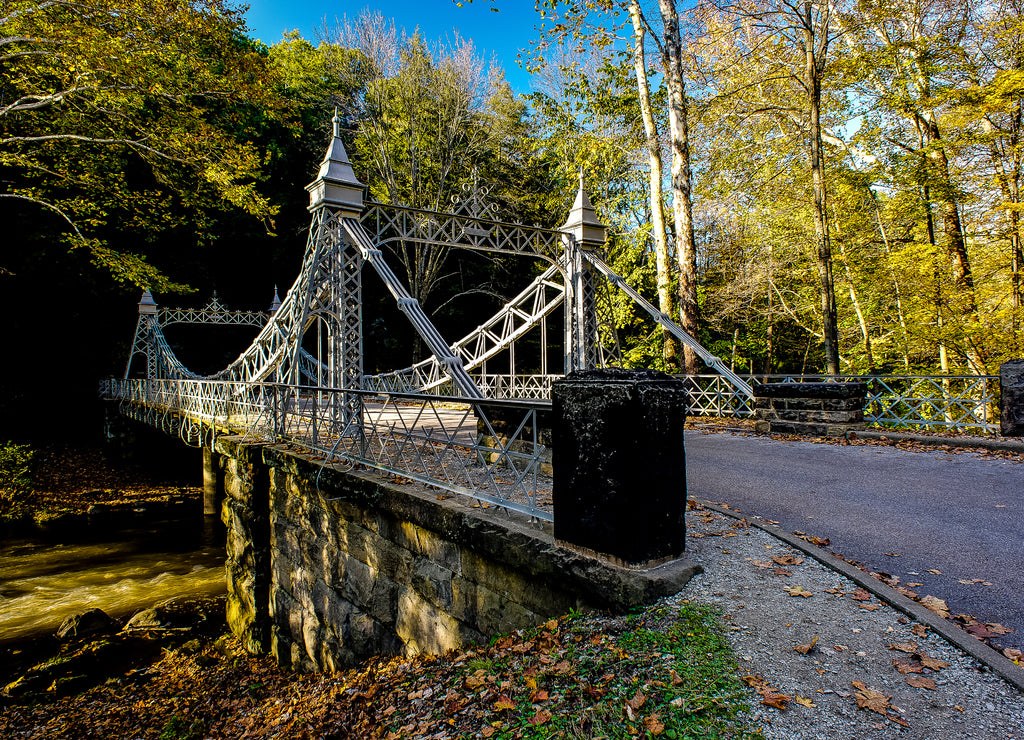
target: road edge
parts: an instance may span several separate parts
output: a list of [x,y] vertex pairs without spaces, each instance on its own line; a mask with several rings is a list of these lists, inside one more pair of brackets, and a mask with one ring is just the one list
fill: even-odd
[[993,672],[1024,693],[1024,669],[948,620],[941,617],[917,602],[901,594],[889,586],[829,552],[756,516],[752,516],[691,496],[690,500],[707,509],[742,520],[808,555],[827,567],[849,579],[893,608],[918,622],[923,623],[955,647],[966,653]]

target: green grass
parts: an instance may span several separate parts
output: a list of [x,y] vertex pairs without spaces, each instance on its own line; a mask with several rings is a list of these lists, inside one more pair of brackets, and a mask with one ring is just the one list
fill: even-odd
[[[546,740],[553,737],[580,740],[650,738],[724,738],[748,740],[762,737],[760,731],[747,725],[744,714],[748,707],[748,689],[738,680],[736,658],[722,635],[718,612],[708,607],[685,603],[675,607],[648,610],[615,622],[572,614],[546,625],[497,640],[461,665],[447,680],[448,691],[481,693],[490,697],[474,705],[487,708],[476,714],[475,728],[451,719],[461,738],[490,738],[494,740]],[[392,729],[398,737],[409,736],[398,721]],[[446,720],[436,707],[437,722]]]

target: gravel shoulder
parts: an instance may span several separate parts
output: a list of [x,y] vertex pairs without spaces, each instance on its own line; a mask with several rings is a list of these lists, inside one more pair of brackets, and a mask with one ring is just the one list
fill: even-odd
[[[863,590],[853,581],[748,522],[698,506],[687,513],[688,554],[705,568],[675,599],[714,604],[722,609],[727,636],[753,686],[790,697],[788,701],[775,701],[785,709],[760,703],[765,693],[755,694],[752,719],[762,725],[766,738],[976,738],[980,740],[1024,737],[1024,693],[927,627]],[[936,688],[915,688],[908,680],[930,679]],[[858,692],[862,702],[872,699],[883,712],[858,707]],[[803,655],[794,648],[816,640],[812,649]]]

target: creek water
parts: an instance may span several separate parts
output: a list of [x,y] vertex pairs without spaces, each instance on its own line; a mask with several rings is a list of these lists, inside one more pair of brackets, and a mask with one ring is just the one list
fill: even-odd
[[0,643],[52,634],[68,615],[98,607],[114,618],[123,617],[172,597],[218,595],[225,591],[223,527],[217,522],[204,520],[200,515],[182,519],[131,522],[128,526],[86,525],[38,538],[7,538],[0,541]]

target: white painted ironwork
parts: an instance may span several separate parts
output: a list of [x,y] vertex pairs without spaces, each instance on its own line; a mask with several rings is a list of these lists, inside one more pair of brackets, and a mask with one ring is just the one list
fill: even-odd
[[[486,322],[452,345],[451,352],[461,359],[467,371],[475,370],[492,358],[506,350],[517,340],[534,328],[563,302],[564,286],[554,280],[559,273],[557,266],[551,266]],[[368,390],[433,392],[448,382],[449,378],[435,355],[410,367],[364,378],[365,386]],[[487,397],[505,397],[482,389]]]
[[174,308],[158,307],[157,315],[160,326],[164,327],[176,324],[212,324],[262,327],[267,321],[270,314],[262,312],[227,309],[219,300],[215,291],[210,301],[203,308]]
[[[487,400],[486,404],[455,396],[445,397],[416,394],[387,394],[268,383],[234,383],[223,381],[168,379],[159,380],[119,379],[104,382],[108,397],[120,399],[121,412],[196,444],[207,441],[213,431],[246,435],[250,439],[295,445],[314,461],[347,469],[357,465],[375,469],[548,521],[552,519],[550,478],[541,469],[545,448],[538,439],[537,413],[551,408],[549,403]],[[488,408],[500,407],[514,430],[504,443],[489,419]],[[362,414],[348,418],[344,426],[337,425],[335,412],[353,393],[358,396]],[[480,444],[483,437],[489,438],[489,445]]]
[[[538,482],[542,448],[537,439],[536,411],[548,406],[517,402],[507,407],[523,417],[518,430],[532,429],[534,438],[495,448],[479,447],[475,432],[497,439],[481,401],[489,394],[541,398],[550,393],[551,374],[516,379],[514,356],[515,341],[538,325],[544,338],[542,369],[546,371],[546,317],[560,305],[565,305],[565,370],[589,369],[609,361],[599,338],[599,298],[610,283],[623,291],[747,394],[750,388],[668,319],[660,314],[599,259],[606,232],[581,185],[566,224],[558,231],[491,220],[484,190],[471,186],[449,214],[362,202],[362,185],[355,177],[340,137],[340,119],[335,115],[334,134],[315,181],[307,186],[311,224],[301,272],[282,300],[276,293],[269,313],[229,311],[215,299],[202,309],[161,309],[147,291],[139,305],[139,319],[124,379],[107,385],[108,397],[121,399],[124,413],[177,433],[192,444],[204,443],[220,428],[303,445],[328,460],[369,466],[543,517]],[[546,260],[551,266],[489,320],[454,345],[448,344],[387,264],[382,247],[403,242],[509,253]],[[413,367],[367,379],[363,376],[362,317],[362,270],[367,264],[376,272],[433,355]],[[218,323],[260,326],[258,336],[227,369],[203,378],[180,363],[163,333],[163,326],[176,323]],[[504,350],[510,352],[509,375],[487,374],[486,361]],[[454,429],[441,422],[451,402],[464,404]],[[134,359],[144,355],[146,380],[130,379]],[[432,391],[433,395],[404,393],[410,389]]]

